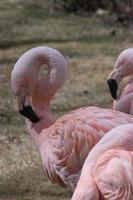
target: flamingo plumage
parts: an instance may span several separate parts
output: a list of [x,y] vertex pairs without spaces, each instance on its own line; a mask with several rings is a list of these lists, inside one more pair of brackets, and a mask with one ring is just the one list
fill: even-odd
[[74,193],[72,199],[73,200],[133,200],[133,124],[125,124],[117,127],[109,131],[93,148],[86,159],[82,169],[81,175]]
[[[114,69],[113,70],[108,77],[108,82],[112,96],[115,99],[113,105],[113,109],[123,112],[131,114],[133,114],[133,48],[128,48],[130,49],[125,49],[125,50],[121,52],[116,61],[114,65]],[[117,88],[119,88],[119,86],[124,77],[125,78],[126,77],[129,76],[128,80],[119,91],[120,92],[117,92]]]
[[[38,149],[41,155],[44,168],[49,178],[52,182],[57,183],[62,186],[67,187],[72,191],[74,191],[81,172],[82,166],[89,152],[92,148],[101,138],[106,133],[111,129],[121,124],[133,123],[133,119],[130,115],[113,110],[96,107],[84,107],[71,112],[63,116],[56,120],[54,118],[50,108],[50,102],[52,98],[57,91],[63,84],[68,74],[68,64],[63,55],[56,50],[45,46],[41,46],[32,49],[23,54],[18,60],[15,65],[12,72],[11,79],[12,90],[18,101],[18,108],[21,114],[26,117],[26,122],[29,132],[34,139],[38,147]],[[38,74],[40,68],[43,64],[47,64],[48,68],[48,74],[45,76],[40,78]]]

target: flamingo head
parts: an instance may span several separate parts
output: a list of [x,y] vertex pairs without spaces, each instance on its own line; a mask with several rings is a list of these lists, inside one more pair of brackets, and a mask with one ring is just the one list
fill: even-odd
[[37,71],[33,68],[31,69],[27,67],[21,66],[21,58],[15,65],[11,75],[11,82],[12,90],[17,99],[19,113],[30,120],[31,122],[35,123],[39,121],[39,117],[36,114],[32,107],[31,102],[31,96],[36,84],[37,76],[38,76]]
[[111,94],[114,99],[118,98],[117,97],[117,90],[120,83],[124,77],[129,76],[133,74],[133,48],[128,48],[130,49],[127,49],[121,52],[116,61],[114,65],[114,67],[112,71],[109,75],[107,81],[110,91]]

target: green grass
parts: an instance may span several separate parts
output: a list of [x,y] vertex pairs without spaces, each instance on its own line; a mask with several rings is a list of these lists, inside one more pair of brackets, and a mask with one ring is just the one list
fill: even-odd
[[[60,116],[72,110],[83,106],[92,105],[107,107],[111,107],[112,100],[107,87],[106,80],[107,76],[111,70],[114,62],[121,50],[133,46],[133,39],[132,30],[123,28],[115,24],[112,17],[108,16],[96,17],[97,16],[84,17],[62,14],[51,15],[47,13],[48,1],[39,0],[38,2],[32,0],[28,1],[6,0],[0,0],[0,7],[0,80],[0,155],[1,159],[0,164],[0,200],[6,199],[15,200],[28,200],[33,199],[40,200],[61,199],[65,200],[69,199],[70,194],[48,182],[44,174],[41,160],[33,142],[27,134],[23,120],[16,110],[16,102],[11,92],[10,79],[10,75],[13,67],[16,61],[23,52],[33,47],[41,45],[47,45],[51,47],[56,48],[63,53],[69,62],[69,72],[70,76],[61,90],[56,95],[52,102],[52,109],[56,117]],[[117,34],[113,37],[111,33],[115,29]]]

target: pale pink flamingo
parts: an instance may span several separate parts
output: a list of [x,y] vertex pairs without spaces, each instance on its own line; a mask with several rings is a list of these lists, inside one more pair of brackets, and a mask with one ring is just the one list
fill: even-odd
[[[18,106],[20,113],[26,117],[27,126],[37,145],[41,155],[44,168],[50,180],[70,189],[73,191],[79,178],[82,166],[86,157],[93,146],[98,142],[101,137],[111,129],[121,124],[133,123],[133,119],[132,116],[116,111],[95,107],[85,107],[74,111],[65,115],[55,121],[50,108],[50,101],[54,95],[64,82],[68,74],[67,63],[64,57],[56,50],[48,47],[43,46],[41,47],[33,48],[22,55],[16,63],[12,72],[11,78],[12,90],[18,101]],[[40,67],[44,64],[47,64],[48,68],[48,74],[40,79],[38,76]]]
[[81,175],[77,184],[77,186],[73,195],[72,200],[133,200],[133,124],[127,124],[125,125],[121,125],[111,130],[93,147],[85,161],[82,170]]
[[[116,99],[113,104],[113,109],[121,111],[126,113],[133,114],[133,48],[129,48],[121,52],[116,61],[114,65],[114,68],[110,75],[109,74],[108,79],[107,81],[109,85],[111,94],[114,99]],[[117,95],[117,89],[120,83],[123,79],[123,78],[127,76],[130,76],[128,80],[124,85],[119,91]]]

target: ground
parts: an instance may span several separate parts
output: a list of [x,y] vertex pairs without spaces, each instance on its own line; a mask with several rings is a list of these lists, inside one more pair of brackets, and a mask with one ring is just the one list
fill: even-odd
[[0,5],[0,78],[0,200],[55,200],[59,199],[66,200],[70,199],[71,193],[49,182],[44,173],[40,157],[34,143],[28,134],[25,127],[24,120],[17,112],[15,99],[11,91],[10,76],[12,69],[16,61],[22,53],[31,48],[41,45],[46,45],[57,49],[64,54],[69,63],[69,78],[54,98],[51,107],[56,118],[72,110],[83,106],[92,105],[107,107],[111,107],[112,101],[106,82],[107,76],[111,70],[114,62],[118,54],[124,49],[133,46],[133,41],[132,28],[122,27],[115,23],[115,18],[111,16],[80,16],[61,14],[55,14],[47,15],[44,8],[39,5],[27,3],[19,0],[1,0]]

